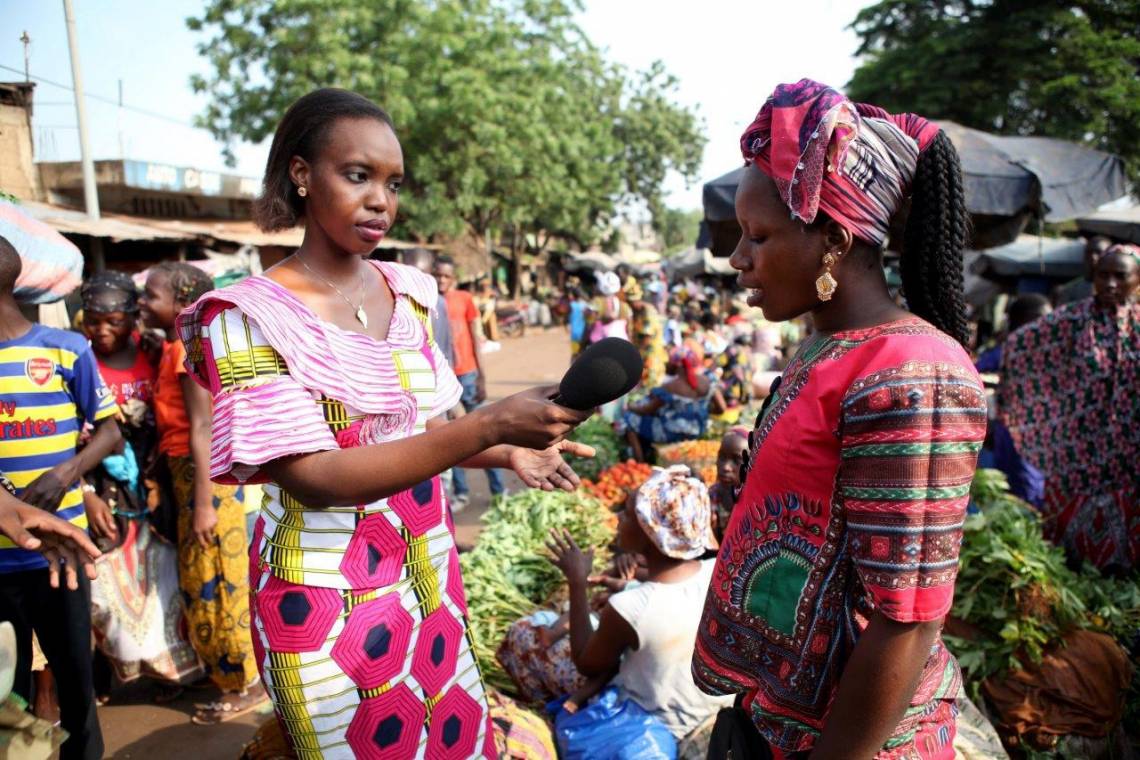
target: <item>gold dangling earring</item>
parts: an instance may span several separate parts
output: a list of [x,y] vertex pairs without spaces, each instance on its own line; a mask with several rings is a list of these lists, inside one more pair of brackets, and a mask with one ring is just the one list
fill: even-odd
[[307,196],[307,190],[304,186],[300,186],[297,188],[297,192],[299,196],[303,197]]
[[830,270],[838,258],[836,254],[829,252],[823,257],[823,264],[825,268],[825,272],[816,279],[815,284],[818,298],[824,302],[831,300],[837,288],[838,283],[832,275]]

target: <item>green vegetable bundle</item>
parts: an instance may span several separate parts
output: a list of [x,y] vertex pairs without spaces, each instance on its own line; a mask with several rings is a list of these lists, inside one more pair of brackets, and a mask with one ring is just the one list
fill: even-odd
[[621,445],[611,423],[600,415],[595,415],[577,428],[570,437],[575,441],[594,447],[596,454],[591,460],[574,457],[567,458],[575,470],[582,478],[596,480],[601,472],[620,461]]
[[977,699],[982,681],[1022,666],[1025,661],[1039,662],[1045,650],[1059,643],[1065,634],[1077,628],[1099,630],[1115,637],[1125,648],[1140,625],[1140,586],[1135,579],[1106,579],[1088,565],[1078,573],[1067,567],[1064,552],[1043,538],[1038,514],[1026,503],[1009,494],[1005,476],[997,470],[977,470],[971,494],[980,511],[966,519],[952,617],[969,624],[970,637],[944,636],[965,672],[973,695]]
[[615,516],[596,500],[579,491],[573,493],[527,490],[494,503],[482,519],[486,524],[473,550],[460,556],[466,592],[475,654],[486,682],[503,691],[513,692],[514,688],[495,658],[495,652],[511,623],[539,608],[562,584],[562,574],[547,558],[546,542],[552,529],[567,529],[583,549],[594,548],[596,567],[604,564],[604,549],[614,538]]

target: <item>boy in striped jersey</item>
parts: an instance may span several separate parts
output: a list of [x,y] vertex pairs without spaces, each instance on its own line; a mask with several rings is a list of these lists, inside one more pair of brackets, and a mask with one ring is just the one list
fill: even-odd
[[[21,268],[20,259],[11,244],[0,236],[0,470],[11,479],[21,500],[84,528],[87,521],[80,479],[114,449],[120,439],[113,399],[100,377],[92,351],[82,335],[33,324],[23,316],[12,293]],[[16,629],[18,657],[14,692],[28,700],[31,696],[31,637],[34,629],[58,682],[62,726],[71,735],[61,748],[61,758],[101,758],[104,749],[95,710],[90,653],[91,635],[90,589],[85,576],[80,575],[77,590],[51,587],[48,562],[41,554],[17,547],[8,538],[0,537],[0,619],[11,621]],[[78,436],[85,422],[95,426],[91,442],[77,453]]]

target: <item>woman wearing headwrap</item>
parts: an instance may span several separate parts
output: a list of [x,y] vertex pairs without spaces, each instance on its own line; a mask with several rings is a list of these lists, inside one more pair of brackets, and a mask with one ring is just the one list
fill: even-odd
[[[91,343],[101,375],[122,411],[123,450],[108,457],[88,476],[84,502],[95,503],[115,515],[116,536],[120,544],[107,553],[98,577],[92,584],[92,615],[98,649],[106,659],[96,658],[96,687],[100,701],[108,699],[111,669],[122,684],[146,675],[175,683],[201,671],[189,642],[180,635],[181,626],[168,624],[183,619],[183,605],[179,590],[176,548],[161,540],[147,521],[157,500],[144,479],[157,438],[153,406],[153,392],[157,368],[140,344],[138,290],[131,278],[123,272],[107,271],[92,276],[82,287],[82,330]],[[161,693],[160,700],[176,695],[176,689]]]
[[[810,80],[778,86],[740,140],[746,165],[735,200],[743,235],[730,260],[752,305],[775,323],[810,314],[816,330],[790,362],[751,434],[740,494],[726,527],[697,639],[692,675],[708,694],[737,694],[737,709],[719,719],[709,757],[753,757],[951,758],[960,673],[939,632],[951,605],[968,493],[987,421],[983,387],[962,344],[967,336],[961,257],[968,224],[957,155],[947,136],[926,120],[853,103],[838,91]],[[880,260],[891,220],[909,198],[910,211],[903,243],[902,272],[910,312],[892,302]]]
[[637,461],[646,461],[646,448],[652,445],[702,438],[707,428],[711,411],[720,414],[725,408],[724,400],[717,388],[711,384],[698,359],[690,349],[683,347],[672,349],[665,369],[668,377],[662,385],[652,389],[644,400],[630,404],[619,420],[618,429],[619,435],[625,435]]
[[629,319],[629,309],[619,296],[621,292],[621,280],[615,272],[597,273],[598,296],[594,308],[594,320],[589,333],[589,342],[594,343],[608,337],[617,337],[628,340],[627,326]]
[[647,387],[655,387],[660,381],[664,373],[667,357],[664,344],[660,314],[652,303],[646,300],[641,285],[633,278],[624,290],[626,302],[631,310],[631,330],[633,341],[640,351],[644,364],[641,385]]
[[1045,475],[1043,518],[1046,535],[1076,559],[1086,559],[1105,572],[1126,573],[1140,567],[1140,355],[1140,247],[1118,244],[1099,257],[1093,265],[1094,296],[1065,306],[1009,335],[1003,349],[1003,375],[999,398],[1000,414],[1020,455]]
[[631,700],[663,723],[679,742],[732,701],[703,694],[693,682],[688,663],[693,648],[702,602],[711,577],[713,560],[700,558],[716,544],[711,528],[711,508],[707,488],[682,465],[656,471],[629,499],[619,519],[617,542],[624,551],[645,556],[648,572],[647,581],[612,595],[601,612],[597,631],[592,630],[587,592],[593,552],[582,552],[568,532],[554,533],[549,546],[569,583],[571,652],[578,670],[589,678],[617,672],[610,684],[618,689],[619,698]]

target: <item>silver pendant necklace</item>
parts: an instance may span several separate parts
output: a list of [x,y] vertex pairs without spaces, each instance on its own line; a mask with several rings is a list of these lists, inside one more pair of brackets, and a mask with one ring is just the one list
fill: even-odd
[[310,267],[301,255],[297,252],[296,257],[310,274],[323,281],[330,287],[351,307],[355,309],[355,317],[366,330],[368,326],[367,314],[364,309],[365,281],[362,273],[360,273],[360,304],[355,304],[333,283]]

